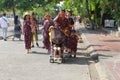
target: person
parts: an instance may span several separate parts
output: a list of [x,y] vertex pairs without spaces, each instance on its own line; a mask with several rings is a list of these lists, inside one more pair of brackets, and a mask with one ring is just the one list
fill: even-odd
[[15,25],[14,28],[14,37],[12,39],[13,41],[15,37],[20,39],[18,40],[21,40],[21,24],[20,20],[19,20],[17,15],[15,16],[14,25]]
[[43,38],[44,36],[43,44],[45,45],[42,47],[48,49],[48,53],[49,53],[50,47],[49,35],[49,31],[48,31],[50,26],[54,25],[52,19],[51,21],[51,17],[50,14],[46,14],[45,20],[46,19],[44,22],[44,23],[43,27],[44,25],[43,32]]
[[37,22],[37,19],[35,17],[35,13],[33,12],[31,17],[32,29],[32,47],[34,47],[34,37],[36,42],[37,47],[39,47],[38,40],[38,32],[39,26]]
[[69,22],[71,30],[74,29],[75,29],[74,26],[74,21],[72,17],[72,12],[71,11],[67,11],[67,15],[66,16]]
[[27,53],[30,53],[31,48],[32,34],[31,23],[30,18],[30,14],[29,13],[25,13],[24,18],[22,30],[22,32],[24,35],[25,49],[27,49]]
[[44,21],[46,20],[46,14],[42,19],[42,25],[44,25]]
[[66,36],[65,39],[64,43],[63,43],[65,47],[67,47],[68,35],[70,35],[70,33],[71,29],[70,24],[67,18],[66,19],[66,14],[65,10],[61,10],[58,14],[58,16],[56,16],[54,20],[55,26],[55,28],[57,28],[61,30],[65,35]]
[[3,41],[7,41],[7,30],[9,25],[9,21],[7,17],[6,18],[6,13],[3,13],[3,15],[0,19],[0,25],[2,29],[2,38],[5,40]]
[[67,47],[69,49],[67,49],[70,54],[70,56],[71,58],[73,53],[74,55],[74,59],[76,56],[77,47],[78,39],[79,39],[77,33],[76,35],[76,31],[75,30],[71,30],[71,33],[69,37],[68,36]]
[[82,16],[78,15],[78,21],[81,25],[82,19],[81,21],[81,17]]
[[53,21],[55,22],[55,27],[60,29],[60,30],[64,32],[64,30],[69,29],[70,29],[69,21],[68,20],[65,16],[66,16],[65,10],[61,10],[58,14],[59,15],[55,17]]

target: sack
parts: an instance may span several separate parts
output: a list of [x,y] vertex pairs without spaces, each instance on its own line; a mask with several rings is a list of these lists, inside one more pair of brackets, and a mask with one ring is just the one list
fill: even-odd
[[55,29],[51,31],[51,38],[52,42],[56,44],[60,44],[64,43],[65,39],[65,36],[63,32],[58,29],[55,28]]

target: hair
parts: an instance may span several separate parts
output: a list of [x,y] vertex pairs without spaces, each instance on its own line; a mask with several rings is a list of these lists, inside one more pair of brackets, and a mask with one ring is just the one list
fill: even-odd
[[46,13],[45,18],[47,16],[51,17],[49,13]]
[[3,13],[3,16],[6,16],[6,13]]
[[64,9],[60,11],[65,12],[67,11]]
[[18,19],[18,15],[16,15],[14,20],[14,24],[17,24]]
[[69,12],[71,16],[72,15],[72,11],[68,11],[68,14]]
[[[26,16],[27,16],[29,15],[25,15],[24,18],[24,20],[26,20]],[[30,19],[30,18],[29,17],[29,19]]]
[[33,13],[32,11],[32,15],[35,15],[34,11]]

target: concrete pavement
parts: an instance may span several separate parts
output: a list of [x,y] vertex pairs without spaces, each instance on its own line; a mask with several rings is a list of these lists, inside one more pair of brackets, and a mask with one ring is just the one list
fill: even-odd
[[[58,64],[54,63],[54,64],[49,63],[49,54],[47,54],[47,50],[40,48],[38,48],[35,46],[36,47],[31,49],[32,53],[30,54],[26,54],[26,51],[24,47],[24,41],[20,41],[18,40],[12,41],[12,37],[9,37],[7,41],[0,40],[0,80],[100,80],[98,79],[91,79],[90,64],[88,64],[88,62],[87,57],[83,55],[86,51],[85,52],[85,47],[84,43],[79,43],[78,46],[78,50],[77,52],[78,54],[76,59],[70,58],[72,59],[67,59],[65,63],[63,64]],[[42,46],[42,39],[43,39],[41,34],[39,34],[39,45]],[[13,34],[12,29],[9,28],[9,34]],[[23,40],[23,36],[22,34],[22,38]]]
[[76,25],[79,25],[80,30],[83,34],[82,36],[86,46],[87,46],[86,49],[91,56],[96,55],[96,54],[99,55],[99,62],[95,64],[100,78],[100,80],[119,80],[120,78],[120,68],[119,70],[120,64],[120,38],[118,37],[112,36],[102,30],[103,31],[99,30],[93,31],[94,30],[89,30],[85,29],[84,25],[80,26],[79,24]]

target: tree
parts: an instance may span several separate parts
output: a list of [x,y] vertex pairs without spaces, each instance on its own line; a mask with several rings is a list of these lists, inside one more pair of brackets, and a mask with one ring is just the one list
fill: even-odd
[[4,10],[2,11],[7,10],[12,10],[15,17],[15,10],[18,9],[22,9],[26,10],[32,8],[32,5],[36,2],[32,0],[3,0],[0,2],[0,6],[1,10]]

